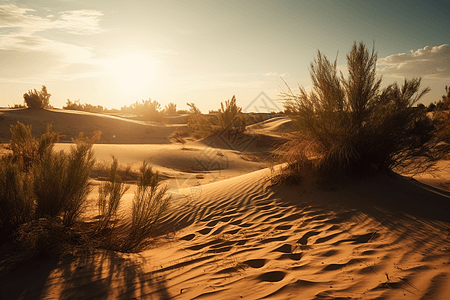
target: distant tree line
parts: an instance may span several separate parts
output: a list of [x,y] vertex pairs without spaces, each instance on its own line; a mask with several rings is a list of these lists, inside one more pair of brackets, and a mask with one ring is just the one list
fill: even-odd
[[124,106],[119,109],[108,109],[100,105],[95,106],[90,104],[86,104],[80,103],[80,99],[73,102],[68,98],[66,104],[63,109],[83,111],[97,113],[121,113],[132,114],[145,119],[152,118],[156,118],[165,115],[170,115],[184,112],[182,111],[177,111],[176,104],[174,103],[170,103],[163,108],[165,109],[161,109],[161,104],[154,100],[142,100],[141,102],[137,101],[129,106]]

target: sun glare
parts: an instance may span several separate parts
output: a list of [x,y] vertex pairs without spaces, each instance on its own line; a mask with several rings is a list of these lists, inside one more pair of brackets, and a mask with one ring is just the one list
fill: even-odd
[[141,92],[152,84],[156,75],[157,61],[151,57],[141,54],[132,53],[119,56],[116,58],[108,62],[107,67],[111,77],[112,77],[120,89],[129,93],[137,93]]

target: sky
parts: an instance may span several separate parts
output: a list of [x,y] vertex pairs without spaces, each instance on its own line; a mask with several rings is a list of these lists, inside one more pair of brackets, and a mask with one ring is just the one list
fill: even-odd
[[172,101],[180,109],[188,109],[186,103],[194,103],[205,113],[219,108],[221,103],[235,95],[239,106],[248,107],[262,92],[282,110],[282,104],[276,101],[282,91],[286,91],[286,84],[295,91],[298,86],[311,88],[309,67],[319,50],[331,60],[336,58],[340,70],[346,70],[346,56],[354,42],[363,42],[370,50],[374,46],[378,56],[377,67],[385,85],[395,82],[402,83],[405,78],[422,77],[422,85],[432,89],[420,102],[427,104],[440,100],[450,82],[450,1],[336,1],[325,0],[315,1],[249,1],[159,1],[75,0],[0,1],[0,107],[23,103],[23,94],[32,89],[39,90],[44,84],[51,95],[50,102],[54,107],[63,107],[68,100],[111,108],[118,108],[143,100],[157,100],[163,107]]

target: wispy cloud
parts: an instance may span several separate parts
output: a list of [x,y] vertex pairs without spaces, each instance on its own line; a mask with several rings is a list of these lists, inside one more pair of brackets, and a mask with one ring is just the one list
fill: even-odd
[[289,76],[289,74],[285,72],[285,73],[269,72],[262,75],[268,76],[272,76],[283,77]]
[[[52,69],[45,68],[41,70],[34,70],[34,73],[42,77],[44,71],[50,77],[61,76],[60,71],[72,64],[82,63],[87,64],[95,64],[93,58],[92,48],[55,40],[40,35],[39,33],[48,30],[62,30],[70,34],[79,35],[88,35],[100,33],[104,31],[99,25],[102,16],[102,12],[91,10],[76,10],[59,12],[55,15],[49,15],[42,17],[33,14],[36,10],[28,8],[19,7],[13,4],[0,5],[0,51],[11,51],[25,55],[44,53],[48,55],[47,60],[52,60]],[[4,73],[0,71],[0,77],[4,77]],[[82,76],[90,76],[86,72]]]
[[57,27],[66,30],[70,33],[75,34],[96,34],[105,31],[99,27],[100,20],[103,15],[101,12],[93,10],[75,10],[73,11],[68,11],[60,13],[60,17],[55,23]]
[[101,12],[93,10],[77,10],[60,12],[58,15],[56,21],[51,19],[56,17],[53,15],[49,15],[46,17],[39,17],[30,13],[36,11],[33,9],[19,7],[13,4],[6,4],[4,5],[0,5],[0,28],[20,28],[20,34],[24,35],[28,35],[32,33],[52,29],[61,29],[73,34],[94,34],[102,32],[104,30],[100,28],[99,23],[103,15]]
[[398,77],[411,76],[431,77],[440,78],[450,78],[450,45],[444,43],[443,45],[431,47],[427,46],[422,49],[418,49],[417,51],[411,50],[411,53],[401,53],[378,59],[378,65],[381,73],[386,75]]

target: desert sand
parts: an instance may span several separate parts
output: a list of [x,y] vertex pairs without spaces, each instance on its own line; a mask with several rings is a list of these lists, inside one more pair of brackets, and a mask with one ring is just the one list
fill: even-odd
[[[9,126],[18,120],[31,125],[37,135],[45,129],[45,124],[51,122],[55,131],[61,131],[67,138],[77,136],[80,130],[90,135],[95,130],[102,131],[103,140],[94,146],[98,162],[109,162],[112,154],[123,164],[137,170],[144,159],[160,172],[172,195],[171,206],[162,223],[160,235],[151,248],[140,253],[130,254],[101,250],[89,255],[76,254],[58,259],[36,261],[22,265],[13,270],[0,270],[0,299],[450,299],[450,193],[445,161],[439,164],[439,179],[426,174],[413,178],[379,175],[356,181],[317,187],[306,178],[300,186],[271,186],[269,164],[259,159],[265,148],[258,154],[258,149],[280,136],[280,132],[290,129],[287,118],[275,118],[248,129],[255,134],[263,134],[246,152],[212,146],[211,139],[203,142],[188,141],[185,150],[169,139],[170,132],[184,125],[160,125],[78,112],[17,110],[0,110],[0,137],[7,142]],[[124,197],[124,206],[131,201],[134,193],[132,187]],[[100,182],[94,173],[92,198],[96,197],[96,187]],[[65,150],[69,143],[58,143],[55,149]],[[12,249],[0,249],[0,260]]]

